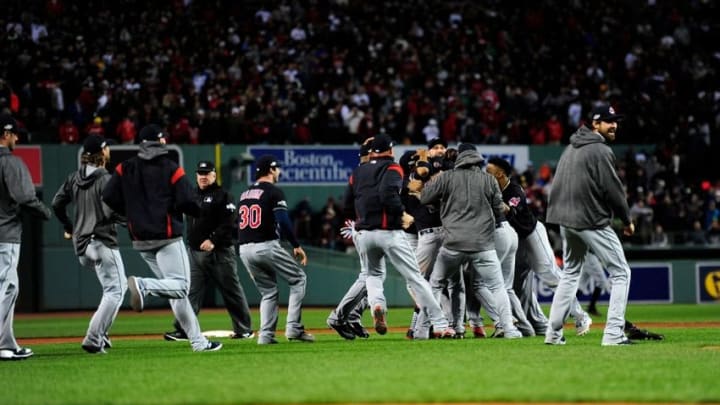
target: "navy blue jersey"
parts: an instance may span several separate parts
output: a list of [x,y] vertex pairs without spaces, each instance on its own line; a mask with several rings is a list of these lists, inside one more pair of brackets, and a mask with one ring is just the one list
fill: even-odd
[[525,192],[521,186],[513,182],[509,182],[507,186],[502,191],[502,196],[505,203],[510,207],[510,211],[506,215],[508,221],[516,231],[520,239],[527,237],[535,228],[537,220],[527,204]]
[[273,184],[268,182],[257,182],[252,185],[246,191],[242,193],[238,202],[238,240],[240,244],[264,242],[281,238],[274,211],[281,210],[287,211],[287,205],[284,194],[280,189]]

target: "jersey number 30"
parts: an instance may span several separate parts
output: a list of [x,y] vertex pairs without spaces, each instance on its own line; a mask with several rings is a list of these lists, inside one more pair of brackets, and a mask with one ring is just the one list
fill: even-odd
[[261,223],[262,213],[262,209],[259,204],[254,204],[249,206],[243,205],[239,207],[239,229],[244,229],[248,227],[252,229],[255,229],[259,227]]

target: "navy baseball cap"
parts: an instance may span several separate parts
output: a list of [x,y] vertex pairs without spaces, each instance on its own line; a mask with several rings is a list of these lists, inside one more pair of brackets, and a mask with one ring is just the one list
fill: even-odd
[[107,142],[104,137],[97,135],[88,135],[83,143],[83,153],[89,155],[95,154],[100,152],[107,146]]
[[12,133],[19,134],[19,130],[18,127],[17,122],[14,118],[9,115],[2,115],[0,118],[0,127],[2,128],[3,132],[7,131]]
[[269,155],[264,155],[259,158],[256,162],[256,174],[260,174],[263,175],[269,172],[273,168],[282,167],[277,157],[273,155]]
[[361,144],[358,156],[361,157],[363,157],[369,155],[371,147],[371,142]]
[[624,117],[624,115],[616,113],[614,109],[611,105],[602,104],[594,107],[591,112],[590,116],[593,121],[616,122],[621,121]]
[[200,162],[199,162],[196,169],[196,173],[205,174],[207,174],[211,172],[215,172],[215,166],[212,162],[208,161],[202,161]]
[[162,138],[166,138],[167,134],[163,132],[162,128],[160,126],[153,124],[149,124],[142,128],[140,132],[139,137],[141,141],[158,141]]
[[386,134],[377,134],[374,138],[370,146],[371,152],[379,153],[384,152],[391,149],[394,145],[394,141]]
[[446,141],[441,138],[438,137],[431,140],[430,141],[427,145],[427,149],[432,149],[434,146],[439,145],[443,145],[446,149],[448,145]]

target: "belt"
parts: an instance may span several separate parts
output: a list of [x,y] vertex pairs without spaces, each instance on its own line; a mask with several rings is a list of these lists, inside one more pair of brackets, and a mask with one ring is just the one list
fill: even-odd
[[430,234],[436,232],[441,232],[442,228],[443,227],[435,227],[431,228],[428,228],[418,231],[418,235],[423,235]]

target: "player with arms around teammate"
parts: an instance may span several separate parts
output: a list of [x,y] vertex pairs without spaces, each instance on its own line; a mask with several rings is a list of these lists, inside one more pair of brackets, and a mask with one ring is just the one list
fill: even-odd
[[592,109],[590,126],[582,126],[570,138],[570,142],[559,160],[549,199],[547,222],[559,224],[563,245],[564,269],[554,296],[550,312],[550,324],[546,334],[545,344],[564,344],[563,325],[570,306],[575,298],[582,268],[589,250],[595,253],[610,274],[611,288],[607,319],[602,340],[602,346],[626,345],[632,342],[624,334],[625,316],[630,282],[631,272],[623,252],[622,244],[610,224],[614,214],[624,223],[624,234],[630,237],[634,232],[634,226],[631,220],[623,186],[615,170],[615,156],[607,143],[615,140],[618,123],[622,118],[611,106],[601,105]]
[[281,169],[277,158],[271,155],[263,155],[256,162],[256,182],[241,194],[238,204],[238,219],[240,252],[241,260],[251,276],[262,297],[260,305],[260,326],[258,340],[259,345],[279,343],[275,338],[279,312],[277,275],[286,280],[289,286],[288,312],[285,334],[289,341],[315,342],[314,336],[306,332],[302,323],[302,301],[305,295],[307,277],[303,270],[280,244],[280,234],[289,241],[293,248],[293,254],[304,267],[307,263],[307,256],[294,235],[288,213],[284,193],[275,185],[279,180]]
[[[249,338],[253,336],[250,312],[245,294],[237,274],[237,263],[232,234],[235,222],[236,208],[232,196],[220,187],[216,182],[217,176],[214,163],[208,161],[200,161],[196,169],[197,192],[201,209],[200,217],[189,217],[187,241],[190,263],[190,287],[188,298],[196,315],[198,314],[205,294],[208,281],[213,280],[219,289],[232,321],[233,333],[232,338],[237,339]],[[169,341],[187,340],[187,336],[177,320],[174,321],[175,331],[164,333],[164,338]]]
[[403,170],[393,159],[393,142],[386,134],[380,134],[375,137],[371,144],[370,161],[357,167],[351,175],[345,195],[344,213],[347,218],[354,219],[357,214],[355,242],[358,254],[365,259],[360,262],[367,266],[366,284],[369,304],[373,311],[375,330],[381,335],[387,333],[386,313],[387,309],[383,286],[386,270],[382,258],[387,257],[403,277],[411,290],[418,306],[426,312],[434,329],[434,337],[451,338],[455,335],[432,292],[428,283],[420,273],[415,255],[402,227],[403,208],[400,193],[403,182]]
[[198,320],[187,297],[189,287],[190,269],[188,255],[183,240],[183,214],[198,216],[200,212],[192,187],[185,174],[184,169],[168,157],[166,135],[158,125],[150,124],[140,131],[141,144],[138,155],[118,164],[103,193],[103,201],[118,213],[126,215],[128,229],[133,246],[158,278],[127,277],[131,307],[140,313],[144,306],[144,296],[151,295],[167,298],[176,318],[187,335],[194,351],[214,351],[222,349],[222,343],[208,341],[202,334]]
[[458,273],[463,265],[468,264],[468,271],[474,272],[472,278],[475,285],[465,287],[471,289],[480,301],[480,282],[484,283],[492,294],[493,302],[489,303],[496,309],[504,337],[509,339],[522,338],[522,334],[513,324],[508,294],[505,288],[500,262],[495,247],[496,218],[501,216],[503,211],[503,202],[498,184],[491,176],[481,170],[478,166],[484,159],[471,144],[463,144],[458,147],[459,154],[453,169],[441,173],[426,184],[422,191],[420,201],[424,204],[441,203],[440,213],[445,234],[430,280],[433,292],[438,298],[450,279]]
[[21,209],[26,209],[33,214],[46,220],[50,218],[51,214],[50,210],[37,198],[28,169],[20,159],[11,154],[18,139],[19,129],[16,121],[10,115],[2,115],[0,119],[0,301],[0,360],[16,360],[28,358],[33,355],[32,350],[18,345],[14,335],[13,326],[15,304],[19,291],[19,286],[17,269],[20,253],[22,226],[20,215]]
[[[104,167],[110,159],[110,150],[104,138],[97,135],[89,135],[84,141],[80,169],[70,174],[53,197],[52,206],[56,216],[63,226],[65,239],[72,239],[79,262],[85,267],[94,271],[102,287],[103,295],[98,308],[92,318],[81,347],[89,353],[105,353],[105,349],[110,347],[110,342],[107,336],[121,306],[127,286],[127,282],[124,267],[118,246],[115,223],[124,220],[102,202],[102,192],[111,176]],[[73,222],[68,218],[66,207],[71,203],[75,203],[75,216]]]

